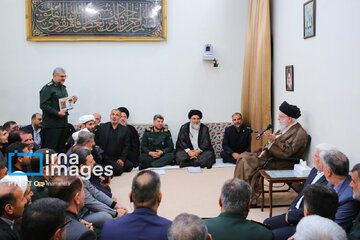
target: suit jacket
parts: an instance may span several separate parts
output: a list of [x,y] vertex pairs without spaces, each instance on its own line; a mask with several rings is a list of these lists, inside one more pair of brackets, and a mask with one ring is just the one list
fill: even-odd
[[[44,136],[44,132],[42,128],[41,129],[40,133],[41,141],[41,146],[38,146],[34,141],[34,149],[35,151],[39,149],[43,146],[44,146],[45,139]],[[32,125],[32,124],[25,126],[20,129],[23,130],[27,130],[32,132],[34,138],[34,131],[35,131]]]
[[96,188],[96,187],[92,185],[90,181],[84,178],[82,178],[83,184],[84,185],[85,201],[84,208],[80,211],[78,215],[82,217],[90,210],[92,212],[104,212],[108,213],[112,216],[114,217],[117,215],[117,211],[112,208],[117,204],[113,200],[113,199],[108,196],[104,193]]
[[244,215],[240,214],[231,213],[223,212],[218,217],[204,220],[205,224],[207,225],[208,231],[212,236],[216,240],[269,240],[273,239],[273,235],[271,230],[267,229],[264,225],[246,219]]
[[[187,123],[181,126],[178,136],[176,144],[176,151],[183,151],[188,148],[192,150],[194,150],[194,149],[191,143],[189,135],[190,131],[190,122]],[[201,123],[199,131],[198,140],[198,144],[199,148],[203,151],[210,151],[214,152],[214,150],[211,144],[210,136],[208,127]]]
[[[335,218],[335,222],[341,226],[346,232],[349,232],[352,226],[354,220],[359,212],[360,208],[360,203],[353,198],[353,189],[350,187],[351,177],[349,174],[344,181],[341,187],[338,191],[339,201],[339,205]],[[334,185],[330,184],[328,185],[332,186]]]
[[129,240],[167,240],[167,233],[168,229],[171,224],[171,221],[159,216],[152,210],[148,208],[136,208],[133,213],[128,214],[116,219],[113,219],[106,222],[105,223],[102,229],[101,238],[103,240],[116,240],[120,239]]
[[[304,191],[307,185],[311,184],[313,180],[316,176],[318,171],[314,166],[311,171],[304,185],[302,190],[298,195],[293,201],[290,206],[288,213],[288,223],[291,224],[297,224],[304,216],[304,203],[303,199],[298,209],[296,207],[297,202],[298,204],[299,199],[303,197]],[[325,177],[323,175],[321,178],[316,181],[316,183],[326,184],[328,183]]]
[[96,240],[96,235],[94,232],[78,221],[77,216],[73,213],[66,211],[66,216],[67,218],[73,220],[68,224],[66,226],[66,240]]
[[264,155],[265,159],[271,156],[282,159],[290,157],[301,157],[302,154],[306,147],[307,141],[307,134],[306,132],[299,123],[297,123],[291,127],[285,133],[278,137],[268,150],[267,148]]
[[222,146],[225,152],[230,155],[235,152],[240,154],[241,153],[245,151],[250,152],[251,150],[251,134],[246,125],[242,124],[240,128],[240,133],[237,133],[236,127],[233,125],[226,128],[225,129],[224,137],[223,141]]
[[[128,158],[127,157],[130,145],[130,133],[128,128],[123,126],[120,124],[118,125],[119,131],[117,138],[118,152],[115,160],[120,159],[124,161]],[[105,151],[107,143],[108,143],[108,136],[110,128],[112,128],[111,122],[106,122],[108,123],[100,124],[98,128],[98,129],[95,133],[95,142],[99,147]],[[106,152],[104,152],[102,156],[106,156]]]
[[[3,240],[19,240],[21,239],[19,234],[17,230],[15,229],[15,231],[10,228],[9,224],[8,224],[1,219],[0,220],[0,239]],[[16,229],[16,224],[14,224],[14,229],[15,227]]]

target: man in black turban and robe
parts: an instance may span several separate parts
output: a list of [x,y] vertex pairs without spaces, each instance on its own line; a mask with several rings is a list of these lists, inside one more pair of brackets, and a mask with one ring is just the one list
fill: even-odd
[[[246,152],[242,153],[237,161],[234,173],[234,177],[242,179],[249,183],[253,190],[253,195],[252,197],[253,201],[257,199],[260,191],[259,176],[259,171],[260,169],[269,157],[273,157],[283,159],[290,157],[300,157],[306,147],[307,141],[307,133],[297,121],[297,119],[302,115],[300,110],[296,105],[291,105],[284,101],[279,108],[280,111],[278,116],[279,126],[280,129],[274,133],[267,131],[263,134],[268,138],[268,143],[262,148],[256,149],[253,153]],[[291,168],[293,164],[290,162],[283,161],[271,163],[271,169],[278,169]]]
[[191,110],[188,115],[189,122],[181,126],[178,136],[176,144],[176,162],[182,167],[192,166],[196,166],[211,168],[215,160],[215,156],[213,147],[212,147],[209,133],[209,129],[203,124],[199,122],[202,117],[202,113],[198,110]]

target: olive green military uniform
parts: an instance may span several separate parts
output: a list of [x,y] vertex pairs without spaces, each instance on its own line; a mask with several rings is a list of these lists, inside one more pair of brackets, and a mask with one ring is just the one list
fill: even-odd
[[348,239],[352,240],[353,239],[360,239],[360,212],[353,222],[352,229],[351,227],[350,234],[348,235]]
[[[139,163],[145,165],[149,165],[153,167],[161,167],[173,163],[175,156],[173,153],[174,147],[170,131],[168,129],[164,128],[161,129],[160,132],[155,132],[154,127],[146,129],[146,130],[143,136],[141,144],[141,153],[139,157]],[[159,158],[155,159],[148,155],[149,152],[153,152],[157,150],[161,150],[165,153]]]
[[29,181],[30,181],[29,186],[30,184],[30,188],[34,195],[31,197],[31,201],[34,202],[35,200],[48,197],[48,181],[42,176],[32,176]]
[[65,137],[66,129],[68,121],[67,117],[68,113],[67,112],[65,117],[59,117],[58,113],[60,110],[59,103],[59,99],[69,96],[66,89],[66,86],[62,85],[56,85],[54,81],[52,80],[43,87],[40,91],[40,107],[43,112],[43,118],[42,127],[44,131],[44,135],[45,141],[44,143],[45,147],[52,149],[59,153],[61,152],[65,152]]
[[240,214],[233,213],[227,212],[223,212],[217,217],[209,219],[203,220],[207,226],[208,230],[214,240],[269,240],[273,239],[272,231],[268,229],[263,225],[259,223],[251,221],[246,219],[244,215]]

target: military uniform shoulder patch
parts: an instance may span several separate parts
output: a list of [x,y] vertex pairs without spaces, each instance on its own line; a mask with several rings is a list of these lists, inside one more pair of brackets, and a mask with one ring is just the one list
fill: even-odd
[[164,128],[164,132],[167,132],[170,131],[166,128]]
[[149,128],[146,129],[147,132],[150,132],[151,130],[150,126]]
[[54,85],[54,82],[52,81],[48,83],[47,86],[51,86]]

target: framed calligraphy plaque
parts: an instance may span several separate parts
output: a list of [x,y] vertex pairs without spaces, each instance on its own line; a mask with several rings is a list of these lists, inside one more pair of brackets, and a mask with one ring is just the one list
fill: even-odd
[[166,20],[167,16],[166,7],[166,0],[26,0],[26,10],[27,40],[30,41],[161,41],[166,40],[167,32],[167,27]]

